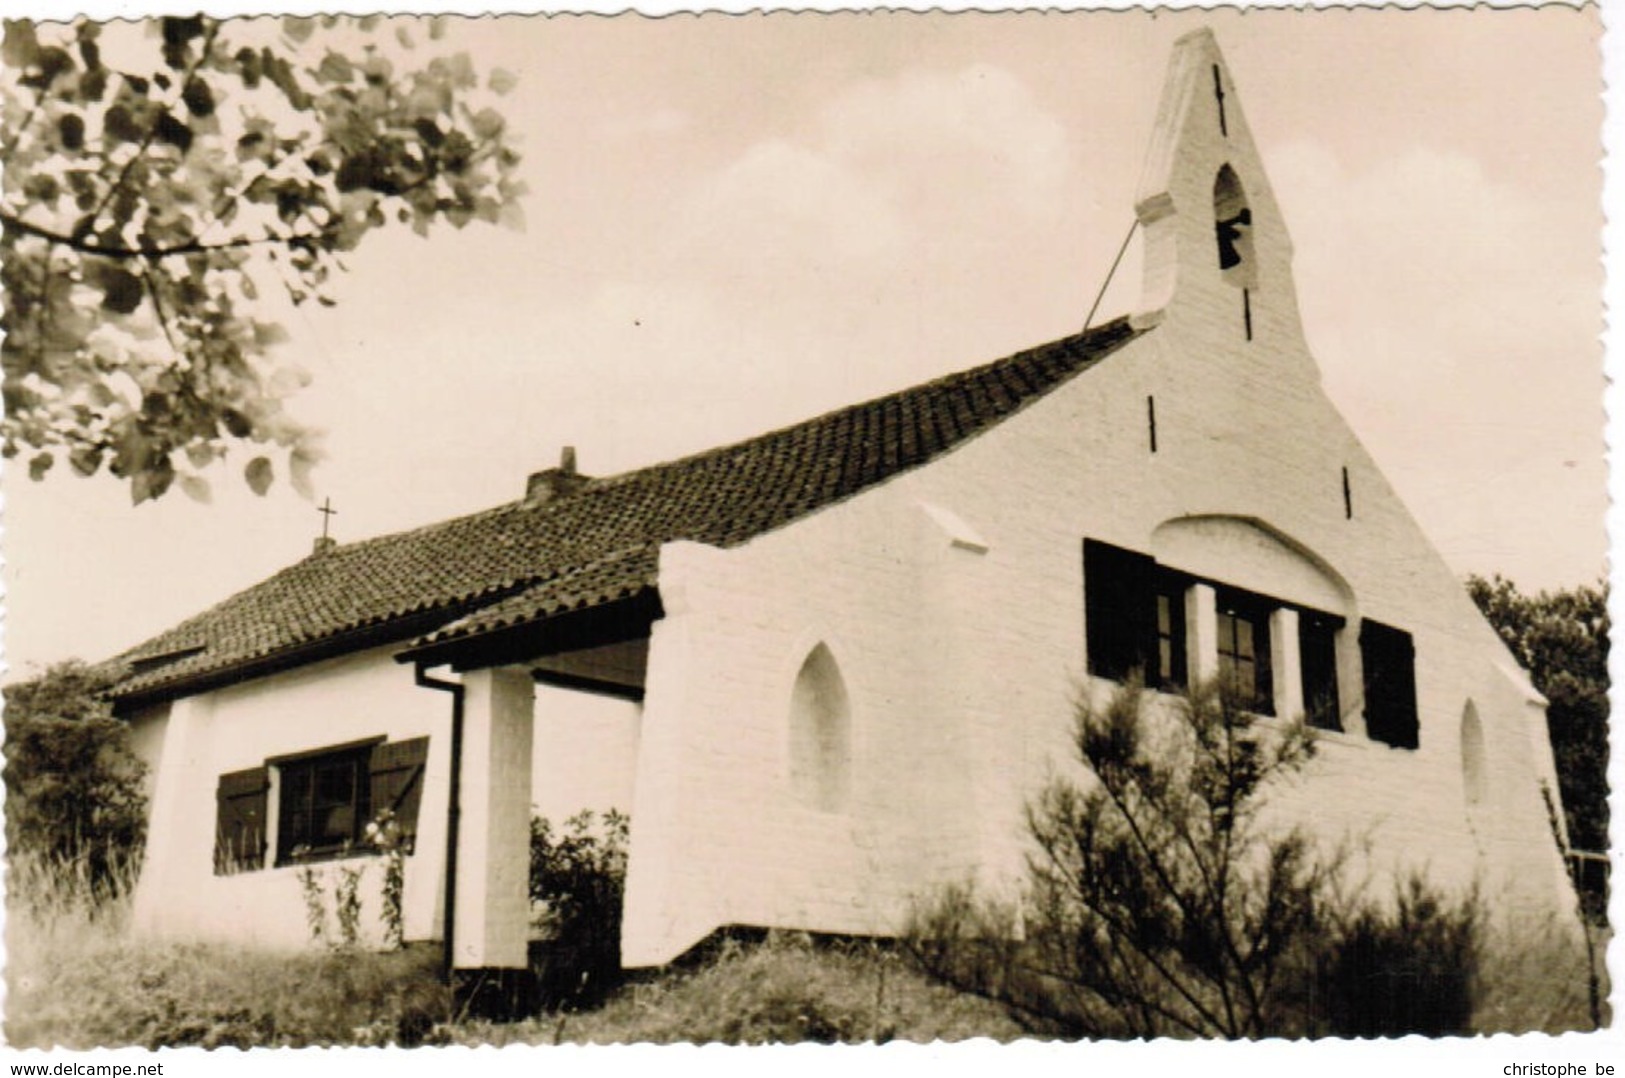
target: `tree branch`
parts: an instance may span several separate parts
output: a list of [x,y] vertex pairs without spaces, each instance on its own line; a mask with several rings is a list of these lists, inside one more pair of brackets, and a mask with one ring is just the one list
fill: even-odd
[[215,243],[203,243],[195,240],[164,247],[131,247],[88,242],[27,221],[14,211],[0,210],[0,223],[17,232],[46,240],[86,254],[117,260],[141,259],[156,260],[178,255],[205,253],[269,244],[296,245],[321,239],[323,231],[282,235],[244,236]]

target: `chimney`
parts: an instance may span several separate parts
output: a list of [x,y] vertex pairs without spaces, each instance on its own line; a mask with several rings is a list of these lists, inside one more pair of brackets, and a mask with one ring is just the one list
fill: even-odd
[[528,477],[524,503],[531,506],[538,506],[573,493],[590,481],[590,477],[577,473],[576,454],[574,446],[566,446],[562,448],[559,466],[533,473]]

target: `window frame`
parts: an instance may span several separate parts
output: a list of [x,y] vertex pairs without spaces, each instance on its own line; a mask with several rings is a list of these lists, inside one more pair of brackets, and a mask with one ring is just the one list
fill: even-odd
[[[276,847],[274,865],[278,867],[344,858],[373,852],[365,843],[365,828],[371,820],[371,761],[373,749],[386,741],[380,736],[306,752],[270,758],[265,762],[276,771]],[[315,818],[318,769],[344,764],[350,769],[349,833],[342,838],[323,837],[315,842]],[[304,828],[297,830],[294,826],[295,805],[290,795],[298,776],[309,775],[309,790]]]
[[[1342,719],[1342,693],[1338,638],[1346,623],[1344,618],[1309,608],[1298,608],[1298,619],[1300,691],[1306,725],[1320,731],[1340,733],[1346,732]],[[1315,698],[1322,687],[1329,687],[1324,706],[1316,707]],[[1324,646],[1326,652],[1311,659],[1317,649],[1317,645]],[[1326,675],[1315,684],[1311,683],[1317,673]]]
[[[1242,696],[1240,700],[1247,710],[1270,717],[1276,714],[1270,623],[1273,612],[1289,605],[1279,601],[1233,587],[1215,584],[1215,644],[1218,678],[1226,680],[1227,655],[1232,666],[1245,660],[1253,666],[1251,692]],[[1242,659],[1240,625],[1248,625],[1250,655]],[[1227,620],[1232,629],[1227,640],[1226,627]]]

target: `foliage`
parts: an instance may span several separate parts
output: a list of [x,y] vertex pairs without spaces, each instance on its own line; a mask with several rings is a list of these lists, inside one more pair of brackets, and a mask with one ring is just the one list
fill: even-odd
[[[1547,720],[1570,844],[1580,850],[1604,852],[1608,850],[1608,659],[1610,625],[1605,584],[1526,596],[1511,582],[1498,576],[1488,580],[1475,576],[1468,578],[1468,592],[1548,701]],[[1582,880],[1582,897],[1594,918],[1601,920],[1606,906],[1606,884],[1600,877]]]
[[1399,887],[1392,906],[1368,905],[1338,928],[1335,947],[1330,948],[1319,973],[1321,1018],[1329,1032],[1349,1037],[1391,1037],[1415,1033],[1430,1036],[1460,1035],[1472,1032],[1480,959],[1481,910],[1475,894],[1452,900],[1434,892],[1420,875],[1412,875]]
[[361,913],[359,890],[362,868],[347,865],[340,867],[334,893],[336,918],[339,932],[338,945],[344,949],[354,949],[359,941]]
[[1521,665],[1529,672],[1534,686],[1549,700],[1548,719],[1571,842],[1580,849],[1607,850],[1608,673],[1609,623],[1606,585],[1525,595],[1511,582],[1498,576],[1488,580],[1476,576],[1468,578],[1468,591]]
[[[320,455],[316,436],[285,413],[282,401],[308,378],[298,367],[273,362],[273,348],[285,334],[262,314],[261,291],[279,281],[292,303],[334,303],[328,281],[370,232],[395,220],[426,236],[441,220],[459,228],[474,220],[519,226],[517,156],[502,116],[486,103],[513,85],[514,76],[496,69],[483,84],[462,53],[412,64],[415,33],[439,39],[444,21],[337,17],[221,21],[200,15],[130,25],[6,23],[0,53],[0,160],[5,166],[0,198],[0,283],[5,289],[3,455],[30,450],[29,474],[42,478],[62,457],[81,475],[107,469],[129,482],[134,502],[160,496],[176,481],[190,495],[206,501],[210,488],[201,473],[236,441],[283,448],[294,485],[308,494],[308,471]],[[244,478],[260,494],[273,481],[273,459],[263,453],[247,461]]]
[[143,786],[144,765],[130,751],[127,725],[114,717],[102,694],[112,682],[109,674],[75,660],[50,666],[38,679],[5,687],[5,730],[6,838],[11,854],[28,853],[63,862],[80,862],[94,888],[119,888],[119,863],[138,859],[145,833],[146,801]]
[[404,835],[394,810],[385,808],[366,826],[367,841],[383,854],[385,862],[381,885],[380,902],[385,947],[397,950],[404,945],[404,860],[408,836]]
[[629,818],[612,809],[599,819],[590,809],[570,818],[557,833],[549,820],[535,816],[531,822],[529,891],[539,935],[545,940],[543,968],[539,972],[538,992],[545,1006],[581,1006],[599,1000],[620,981],[620,939],[629,831]]
[[319,945],[325,943],[328,938],[325,890],[315,868],[308,864],[299,866],[296,872],[296,878],[299,883],[306,921],[311,941]]
[[1282,976],[1324,921],[1323,903],[1333,874],[1300,831],[1266,828],[1259,819],[1264,790],[1298,772],[1313,750],[1301,724],[1261,724],[1229,694],[1205,686],[1178,700],[1149,706],[1140,685],[1129,683],[1100,706],[1083,697],[1076,708],[1074,748],[1087,776],[1055,778],[1029,807],[1028,824],[1035,845],[1019,919],[1015,910],[959,893],[923,913],[910,936],[926,968],[954,984],[999,1000],[1034,1030],[1085,1037],[1217,1036],[1234,1038],[1278,1035],[1302,1019],[1288,1012]]

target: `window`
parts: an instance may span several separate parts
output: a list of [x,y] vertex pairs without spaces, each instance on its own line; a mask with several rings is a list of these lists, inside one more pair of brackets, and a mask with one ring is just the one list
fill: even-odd
[[[267,760],[264,766],[228,773],[218,779],[215,872],[220,875],[265,868],[270,819],[276,819],[275,865],[371,852],[366,827],[387,812],[398,830],[401,848],[412,853],[428,748],[427,737],[390,742],[377,739]],[[275,802],[272,806],[272,768],[277,776]]]
[[280,778],[277,853],[278,864],[341,855],[361,845],[365,825],[371,818],[368,766],[370,747],[328,753],[279,765]]
[[835,658],[822,642],[811,651],[799,672],[792,691],[790,722],[790,776],[794,792],[806,805],[830,813],[844,809],[849,789],[851,760],[849,699]]
[[1187,683],[1185,592],[1189,582],[1184,576],[1158,566],[1152,557],[1094,540],[1084,540],[1086,643],[1089,671],[1096,676],[1124,682],[1137,671],[1149,687],[1181,690]]
[[1254,600],[1226,592],[1219,592],[1217,598],[1217,632],[1218,672],[1222,683],[1235,693],[1244,706],[1263,714],[1273,715],[1273,677],[1270,662],[1269,609]]
[[1371,738],[1398,748],[1415,749],[1419,744],[1419,728],[1414,663],[1414,646],[1409,633],[1366,619],[1362,624],[1360,638],[1365,696],[1365,713],[1367,732]]
[[1343,623],[1341,619],[1315,611],[1304,610],[1299,612],[1299,644],[1302,680],[1302,694],[1307,724],[1316,728],[1333,731],[1342,731],[1341,712],[1337,679],[1336,635]]
[[1185,580],[1172,574],[1164,572],[1158,574],[1155,593],[1157,646],[1154,676],[1147,677],[1156,687],[1177,690],[1187,687],[1187,653],[1185,607]]

